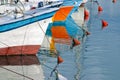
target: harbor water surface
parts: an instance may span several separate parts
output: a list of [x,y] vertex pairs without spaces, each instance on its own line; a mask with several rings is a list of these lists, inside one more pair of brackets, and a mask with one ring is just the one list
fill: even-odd
[[[112,0],[98,0],[99,4],[103,7],[103,11],[100,13],[98,13],[97,9],[98,5],[96,3],[92,2],[88,2],[86,5],[90,13],[90,17],[88,22],[87,23],[88,29],[91,34],[88,36],[86,38],[81,45],[76,47],[73,49],[69,49],[68,47],[60,45],[61,46],[58,46],[60,53],[61,57],[65,60],[64,61],[63,63],[59,65],[58,69],[59,73],[60,73],[69,80],[120,80],[120,39],[120,9],[119,11],[120,5],[120,1],[118,0],[117,1],[116,3],[113,3]],[[48,80],[48,76],[49,77],[52,70],[56,64],[56,60],[57,61],[55,57],[53,57],[46,55],[38,54],[38,56],[41,62],[42,65],[43,63],[43,68],[45,76],[45,79]],[[108,27],[102,29],[101,25],[101,21],[102,19],[106,20],[108,23]]]

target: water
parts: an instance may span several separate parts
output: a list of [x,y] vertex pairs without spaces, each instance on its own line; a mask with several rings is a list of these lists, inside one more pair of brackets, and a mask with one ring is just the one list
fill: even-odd
[[[57,69],[58,69],[59,73],[60,73],[64,76],[69,80],[79,80],[80,76],[80,55],[81,49],[80,51],[80,46],[75,47],[77,48],[71,49],[69,49],[71,48],[67,46],[67,47],[60,45],[58,46],[57,46],[60,52],[60,56],[64,59],[64,62],[59,65]],[[45,80],[49,80],[48,79],[50,76],[51,72],[55,66],[57,62],[57,61],[56,57],[51,57],[50,55],[48,56],[47,54],[47,57],[44,53],[44,55],[42,54],[37,55],[39,56],[41,63],[43,63],[43,67],[44,71],[46,77]],[[56,79],[52,79],[50,80],[54,80]],[[55,77],[54,74],[53,77]]]
[[[119,40],[120,42],[120,35],[119,37],[120,31],[119,25],[120,19],[120,9],[119,11],[120,5],[120,1],[115,2],[113,5],[112,0],[98,0],[100,4],[103,8],[103,12],[99,14],[98,15],[97,6],[95,3],[90,3],[90,2],[86,4],[88,8],[90,11],[90,19],[88,22],[88,28],[91,34],[85,40],[81,46],[76,47],[72,50],[68,48],[70,47],[57,46],[59,47],[60,54],[61,56],[64,60],[64,62],[59,65],[58,70],[59,72],[69,80],[119,80],[120,78],[120,61],[119,63],[120,57],[120,45]],[[47,80],[48,80],[48,76],[49,77],[51,72],[55,65],[56,65],[57,61],[56,57],[51,57],[50,55],[42,54],[38,54],[38,56],[43,66],[44,73],[46,78],[44,79]],[[109,26],[104,29],[101,28],[101,24],[100,20],[103,19],[107,21],[109,25]],[[54,80],[56,79],[51,79]]]
[[[60,55],[64,60],[64,62],[59,65],[58,68],[59,73],[60,73],[64,76],[69,80],[78,80],[80,76],[80,63],[79,65],[80,61],[80,54],[78,53],[82,52],[80,50],[80,46],[77,47],[73,49],[70,49],[70,46],[60,45],[57,46],[57,47],[60,53]],[[49,80],[48,79],[50,76],[51,72],[55,66],[57,62],[57,60],[55,56],[47,55],[47,53],[42,53],[44,54],[39,53],[38,56],[42,65],[43,65],[43,68],[45,76],[45,80]],[[55,79],[55,75],[53,75],[51,80],[55,80],[54,77]],[[69,2],[64,4],[66,4],[70,3],[70,5],[72,1],[67,1]]]
[[[120,1],[116,1],[118,2],[114,4],[113,5],[112,0],[107,0],[107,2],[104,0],[99,0],[100,4],[103,8],[103,12],[101,14],[97,14],[97,5],[89,3],[88,5],[90,10],[91,10],[91,17],[89,23],[88,21],[88,26],[91,33],[90,37],[89,35],[85,43],[85,46],[84,51],[81,56],[82,56],[81,65],[82,65],[81,70],[80,80],[119,80],[120,78],[120,61],[119,63],[120,57],[120,42],[119,44],[120,38],[120,30],[119,26],[120,18],[120,9],[119,11],[120,5]],[[100,19],[104,19],[108,22],[109,26],[106,28],[102,30],[101,27]],[[97,17],[98,16],[100,17]]]

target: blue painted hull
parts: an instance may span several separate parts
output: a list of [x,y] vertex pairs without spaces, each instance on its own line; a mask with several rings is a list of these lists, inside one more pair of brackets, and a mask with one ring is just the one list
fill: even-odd
[[47,13],[40,15],[36,16],[25,19],[20,20],[15,22],[8,23],[6,24],[0,25],[0,32],[4,32],[7,31],[21,27],[35,22],[48,18],[53,16],[56,11],[57,10],[50,12],[51,13]]

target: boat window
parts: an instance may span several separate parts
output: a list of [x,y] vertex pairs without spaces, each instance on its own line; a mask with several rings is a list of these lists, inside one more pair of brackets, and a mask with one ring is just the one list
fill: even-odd
[[41,7],[43,7],[43,2],[42,1],[38,3],[38,8]]

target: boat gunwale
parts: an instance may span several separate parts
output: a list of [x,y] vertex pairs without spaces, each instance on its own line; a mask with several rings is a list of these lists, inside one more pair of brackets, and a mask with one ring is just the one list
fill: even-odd
[[[45,13],[39,14],[39,12],[35,14],[37,15],[30,16],[30,15],[25,17],[24,19],[22,18],[17,19],[9,22],[9,23],[0,24],[0,28],[5,27],[3,26],[13,25],[14,26],[14,24],[17,24],[21,22],[30,21],[20,25],[16,25],[16,27],[12,27],[13,28],[8,27],[10,28],[4,30],[0,29],[0,32],[4,32],[7,31],[18,28],[24,26],[28,24],[30,24],[41,20],[44,19],[51,17],[58,9],[59,8],[55,8],[55,9],[51,11],[49,9],[49,11]],[[35,19],[38,18],[37,20]],[[31,15],[32,15],[32,14],[31,13]]]

